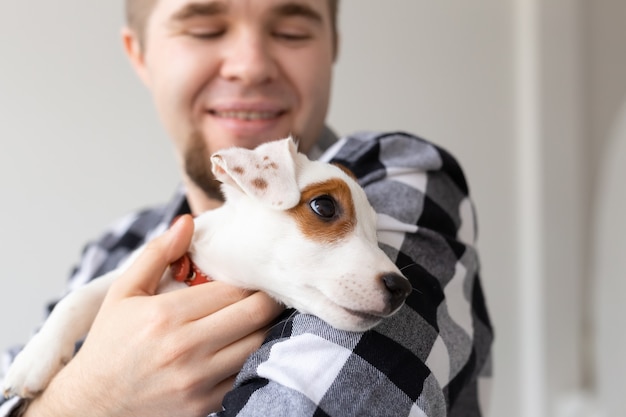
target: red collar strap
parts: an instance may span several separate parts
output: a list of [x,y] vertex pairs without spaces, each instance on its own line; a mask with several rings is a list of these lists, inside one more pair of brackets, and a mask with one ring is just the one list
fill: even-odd
[[192,261],[188,253],[170,265],[173,277],[176,281],[183,282],[190,286],[201,284],[212,281],[213,280],[200,270]]

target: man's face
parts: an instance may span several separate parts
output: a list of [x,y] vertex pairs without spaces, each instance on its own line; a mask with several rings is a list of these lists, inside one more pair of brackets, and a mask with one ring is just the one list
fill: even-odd
[[255,147],[259,143],[292,135],[299,139],[301,150],[307,151],[321,133],[328,106],[335,49],[328,2],[320,0],[158,0],[147,23],[143,51],[135,43],[135,57],[130,47],[131,57],[141,77],[153,95],[158,112],[187,170],[207,170],[210,153],[231,146]]

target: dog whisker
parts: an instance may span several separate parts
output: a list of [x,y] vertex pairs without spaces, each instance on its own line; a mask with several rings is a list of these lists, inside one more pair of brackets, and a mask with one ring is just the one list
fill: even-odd
[[293,321],[293,320],[297,314],[297,313],[296,309],[289,314],[289,316],[277,322],[268,328],[267,333],[271,332],[274,329],[278,326],[282,324],[282,326],[281,333],[279,338],[283,338],[287,324],[289,321]]
[[284,321],[283,325],[283,329],[281,331],[281,339],[284,335],[287,323],[294,320],[296,315],[297,315],[297,311],[295,309]]
[[[419,265],[416,263],[412,263],[399,268],[402,273],[409,268],[413,267],[417,267]],[[412,285],[413,292],[415,292],[419,294],[423,294],[423,292]]]
[[407,265],[406,265],[401,268],[400,267],[400,272],[405,272],[403,271],[411,267],[417,266],[417,263],[412,263]]

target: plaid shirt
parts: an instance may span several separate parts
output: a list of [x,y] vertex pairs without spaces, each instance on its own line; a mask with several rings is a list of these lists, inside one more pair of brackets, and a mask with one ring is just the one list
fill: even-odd
[[[405,133],[363,133],[341,139],[319,158],[339,162],[354,171],[380,218],[378,235],[381,247],[409,279],[414,290],[398,313],[366,333],[338,331],[316,317],[288,310],[271,330],[262,346],[247,361],[238,376],[233,390],[226,395],[222,411],[212,417],[276,416],[336,416],[485,416],[489,403],[493,333],[479,279],[479,261],[475,246],[476,231],[474,210],[462,170],[451,155],[435,145]],[[71,277],[70,288],[75,288],[114,268],[134,249],[165,230],[175,216],[190,211],[182,190],[168,205],[136,213],[121,220],[99,240],[89,245]],[[0,406],[0,416],[6,416],[18,400],[11,400]]]

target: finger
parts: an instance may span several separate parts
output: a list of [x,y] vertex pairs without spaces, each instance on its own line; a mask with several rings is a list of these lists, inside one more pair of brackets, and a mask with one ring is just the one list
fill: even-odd
[[251,295],[253,292],[218,281],[213,281],[204,284],[189,287],[176,291],[169,292],[159,295],[160,300],[168,311],[174,312],[173,318],[177,318],[181,322],[189,322],[197,320],[210,315],[228,306],[238,302]]
[[189,330],[188,337],[192,340],[198,340],[209,334],[213,336],[206,343],[207,348],[215,351],[222,347],[227,346],[272,323],[284,309],[284,306],[278,303],[266,294],[262,292],[257,292],[240,301],[225,307],[208,316],[198,319],[192,326],[188,326]]
[[212,377],[216,379],[223,379],[238,373],[242,368],[246,360],[261,346],[267,335],[268,327],[264,327],[240,339],[212,354],[210,366]]
[[208,402],[208,413],[218,412],[222,410],[223,399],[228,392],[233,389],[234,384],[236,376],[232,375],[220,382],[216,385],[211,388],[206,398]]
[[185,254],[189,247],[193,233],[194,223],[190,215],[183,215],[167,231],[147,244],[132,263],[128,269],[122,273],[115,283],[115,290],[121,298],[136,295],[154,295],[164,272],[170,264]]

